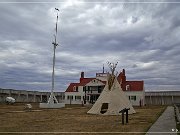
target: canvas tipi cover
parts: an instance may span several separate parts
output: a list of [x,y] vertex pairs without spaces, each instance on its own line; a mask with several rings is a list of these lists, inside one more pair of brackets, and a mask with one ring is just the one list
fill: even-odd
[[[102,92],[97,100],[90,110],[86,113],[92,114],[96,114],[111,115],[120,115],[122,114],[118,112],[125,108],[130,108],[130,111],[129,109],[128,114],[136,113],[129,100],[126,96],[124,92],[123,92],[121,87],[115,76],[115,78],[113,82],[112,86],[109,91],[109,87],[108,82],[106,84]],[[105,112],[102,111],[103,107],[104,105],[105,107]]]

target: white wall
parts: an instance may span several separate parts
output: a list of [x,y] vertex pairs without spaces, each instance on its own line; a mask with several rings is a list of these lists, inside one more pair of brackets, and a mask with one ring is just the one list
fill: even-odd
[[99,86],[106,85],[100,81],[96,79],[95,79],[91,81],[84,86]]
[[96,78],[102,81],[107,81],[107,76],[97,76]]
[[144,105],[145,101],[144,91],[124,91],[128,99],[129,99],[129,96],[136,96],[136,100],[131,100],[130,98],[130,102],[131,102],[133,106],[139,106],[140,104],[140,100],[142,100],[141,103],[141,105]]
[[[83,86],[79,86],[78,88],[78,92],[65,92],[65,103],[68,104],[82,104],[83,100],[83,96],[86,94],[83,92]],[[145,103],[145,94],[144,90],[142,91],[124,91],[128,99],[129,99],[129,96],[136,96],[136,100],[131,100],[130,98],[130,102],[131,102],[133,106],[139,106],[140,104],[140,100],[142,100],[141,103],[141,105],[144,105]],[[85,85],[87,86],[99,86],[103,85],[103,83],[95,79],[93,79],[97,81],[94,82],[93,80],[90,82]],[[81,100],[75,100],[75,96],[81,96]],[[73,96],[73,100],[70,101],[70,98],[68,101],[67,97],[69,96]],[[96,94],[99,92],[94,92],[93,90],[93,94],[97,93]],[[88,95],[88,92],[87,93]]]
[[[65,104],[82,104],[84,94],[83,90],[83,86],[78,86],[78,92],[65,92]],[[79,99],[75,100],[75,96],[81,96],[81,97],[80,101]],[[68,99],[68,96],[73,96],[73,99],[72,100]]]
[[[81,104],[83,100],[82,95],[79,93],[81,92],[65,92],[65,104]],[[81,96],[81,98],[80,100],[78,99],[79,100],[75,100],[75,96]],[[72,96],[74,98],[70,100],[71,99],[68,99],[68,96]]]
[[[80,92],[65,92],[65,103],[67,104],[71,104],[69,103],[74,104],[82,104],[83,100],[84,92],[82,91],[78,91]],[[144,92],[142,91],[125,91],[125,93],[128,99],[129,99],[129,96],[136,96],[136,100],[135,101],[130,99],[130,103],[131,102],[133,106],[139,106],[140,104],[140,100],[142,100],[141,104],[144,105],[145,103],[145,99]],[[81,96],[81,100],[75,100],[75,96]],[[67,96],[73,96],[73,100],[70,101],[70,98],[68,101]]]

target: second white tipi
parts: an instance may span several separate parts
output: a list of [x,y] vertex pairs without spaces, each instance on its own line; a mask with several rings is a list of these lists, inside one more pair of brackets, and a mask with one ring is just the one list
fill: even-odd
[[[131,114],[136,113],[129,100],[125,94],[122,90],[122,89],[115,75],[114,76],[114,72],[111,72],[113,73],[109,75],[108,80],[102,92],[97,100],[90,110],[86,113],[93,114],[111,115],[120,115],[122,114],[118,112],[126,108],[129,108],[128,114]],[[115,66],[114,69],[115,71]]]

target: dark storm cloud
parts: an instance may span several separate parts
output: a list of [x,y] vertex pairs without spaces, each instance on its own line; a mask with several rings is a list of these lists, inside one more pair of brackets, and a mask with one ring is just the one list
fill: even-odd
[[0,87],[7,88],[23,89],[42,90],[49,90],[51,86],[52,60],[52,52],[53,48],[52,44],[55,25],[56,14],[54,11],[54,6],[60,9],[58,28],[58,39],[59,45],[56,50],[56,90],[64,91],[70,82],[77,82],[81,71],[85,71],[85,76],[94,77],[96,72],[101,72],[103,63],[105,66],[105,70],[108,71],[106,64],[107,61],[114,62],[119,61],[117,72],[125,67],[128,80],[145,80],[145,89],[179,89],[180,78],[176,75],[180,73],[179,67],[180,43],[180,17],[178,14],[180,10],[180,4],[156,3],[112,3],[107,1],[107,3],[99,2],[89,2],[68,1],[56,3],[49,3],[37,1],[32,1],[32,3],[0,3],[0,18],[1,16],[0,27],[1,31],[0,38],[0,77],[1,75]]

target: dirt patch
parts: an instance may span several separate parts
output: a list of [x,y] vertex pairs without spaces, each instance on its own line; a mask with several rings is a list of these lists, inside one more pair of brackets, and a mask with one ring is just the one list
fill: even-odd
[[[145,132],[156,120],[159,116],[161,112],[165,109],[165,106],[153,106],[139,107],[135,107],[136,114],[129,115],[129,123],[125,125],[121,125],[121,116],[109,116],[95,115],[87,114],[87,112],[91,107],[71,106],[66,106],[65,108],[57,109],[40,109],[37,104],[32,104],[34,110],[41,110],[39,111],[24,111],[24,104],[20,104],[10,105],[0,104],[0,132]],[[17,111],[14,114],[13,111]]]

